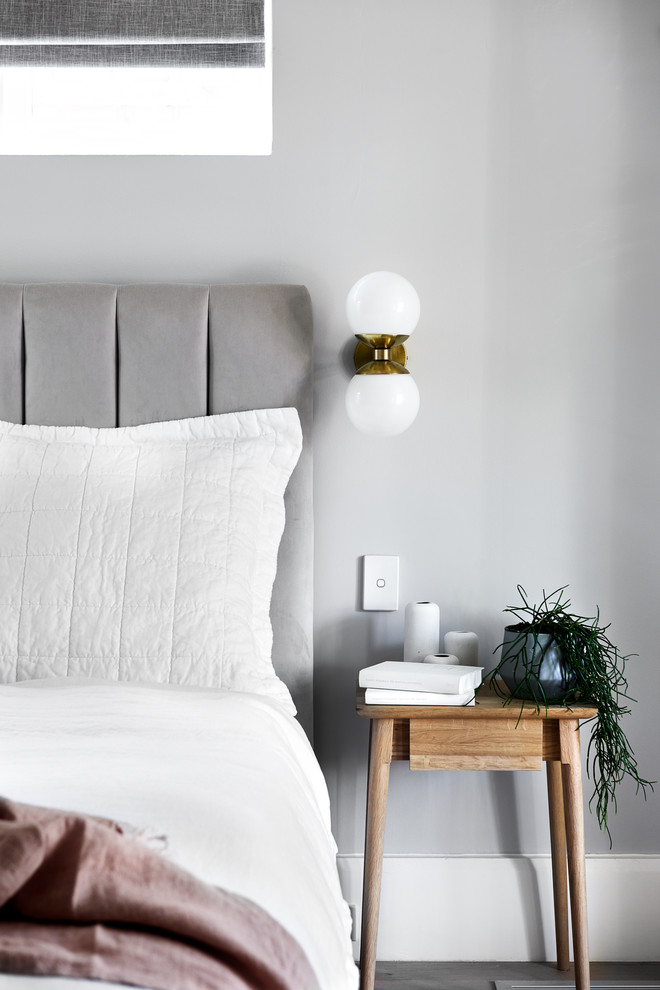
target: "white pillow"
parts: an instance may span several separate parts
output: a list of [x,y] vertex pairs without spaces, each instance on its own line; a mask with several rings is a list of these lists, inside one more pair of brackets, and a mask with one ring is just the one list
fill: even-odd
[[301,429],[296,409],[268,409],[116,429],[24,426],[0,422],[0,681],[68,675],[207,686],[264,694],[294,706],[286,687],[276,676],[271,661],[272,632],[269,612],[279,544],[284,525],[284,491],[301,451]]

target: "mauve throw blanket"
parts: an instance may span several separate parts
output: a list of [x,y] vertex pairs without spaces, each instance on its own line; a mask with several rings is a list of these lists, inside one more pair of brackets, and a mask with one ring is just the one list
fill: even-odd
[[24,974],[58,975],[114,981],[163,990],[318,990],[318,982],[299,944],[260,907],[248,900],[199,881],[111,821],[16,803],[0,798],[0,971]]

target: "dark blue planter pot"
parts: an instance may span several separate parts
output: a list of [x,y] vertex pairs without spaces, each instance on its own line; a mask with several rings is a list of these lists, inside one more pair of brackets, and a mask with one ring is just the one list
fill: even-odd
[[[576,684],[575,674],[567,673],[561,648],[550,633],[527,633],[519,626],[505,626],[502,650],[502,659],[503,663],[500,674],[511,694],[518,698],[536,701],[540,703],[557,701],[563,698]],[[532,680],[531,684],[525,683],[525,670],[532,670],[536,676]],[[541,685],[542,692],[537,688],[536,679]]]

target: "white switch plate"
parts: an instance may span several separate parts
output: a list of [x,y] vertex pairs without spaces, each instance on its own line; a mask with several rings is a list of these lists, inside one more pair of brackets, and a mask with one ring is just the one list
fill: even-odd
[[363,559],[363,610],[397,611],[399,605],[399,556],[365,555]]

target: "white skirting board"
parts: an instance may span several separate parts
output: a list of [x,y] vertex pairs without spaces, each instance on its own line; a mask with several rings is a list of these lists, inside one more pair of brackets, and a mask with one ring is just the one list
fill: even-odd
[[[384,960],[455,961],[539,961],[556,959],[550,856],[441,856],[385,855],[384,862],[377,958]],[[590,958],[595,961],[660,961],[660,855],[593,855],[586,858]],[[359,939],[363,859],[360,855],[339,855],[338,864],[345,900],[356,907],[357,925],[356,957],[359,952]]]

